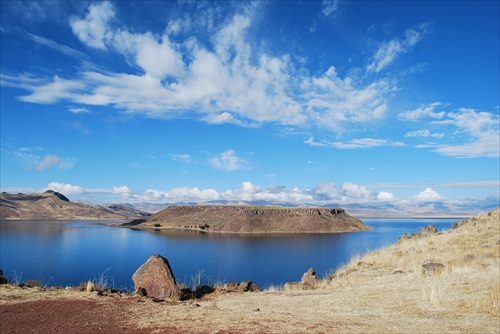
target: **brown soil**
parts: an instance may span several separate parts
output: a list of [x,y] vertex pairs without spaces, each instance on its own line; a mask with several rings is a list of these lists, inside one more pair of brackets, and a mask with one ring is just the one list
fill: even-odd
[[[54,334],[87,333],[152,333],[156,328],[139,328],[130,322],[131,314],[131,306],[138,303],[138,299],[130,297],[124,298],[118,297],[115,301],[105,300],[112,297],[98,297],[106,299],[102,301],[98,300],[70,299],[52,299],[31,301],[9,304],[1,303],[0,308],[0,330],[1,334],[14,333],[37,333],[41,334],[50,333]],[[181,333],[181,330],[167,326],[162,326],[164,331],[170,333]]]

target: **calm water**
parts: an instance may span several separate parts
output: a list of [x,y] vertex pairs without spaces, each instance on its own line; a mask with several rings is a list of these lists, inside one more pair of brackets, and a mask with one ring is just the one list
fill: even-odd
[[182,231],[140,231],[101,225],[95,222],[79,221],[0,221],[0,268],[9,279],[36,279],[44,284],[61,286],[76,285],[83,281],[96,278],[103,272],[114,287],[121,289],[132,289],[133,285],[131,278],[136,269],[153,254],[159,254],[167,258],[178,281],[191,285],[193,277],[201,274],[205,284],[222,282],[251,280],[263,288],[291,281],[299,281],[303,273],[312,266],[320,277],[346,263],[352,255],[362,253],[392,244],[404,233],[415,233],[423,226],[434,224],[439,231],[446,230],[459,219],[420,219],[406,220],[384,219],[365,219],[364,223],[375,229],[365,232],[334,234],[317,234],[251,235],[217,234]]

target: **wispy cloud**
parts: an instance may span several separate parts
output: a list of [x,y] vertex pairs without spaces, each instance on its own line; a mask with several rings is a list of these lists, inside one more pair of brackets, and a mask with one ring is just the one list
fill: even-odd
[[170,154],[171,159],[174,161],[183,162],[188,163],[186,162],[190,162],[191,158],[192,157],[188,154],[181,154],[178,153],[174,154]]
[[431,32],[431,23],[423,23],[414,28],[406,30],[404,38],[397,38],[381,43],[371,62],[367,67],[367,71],[378,73],[395,61],[399,56],[408,52],[419,42]]
[[52,154],[43,154],[43,149],[39,147],[24,147],[13,151],[3,150],[1,151],[12,156],[26,169],[40,171],[44,171],[52,169],[63,170],[69,169],[74,167],[76,163],[76,158],[72,157],[63,157],[58,155]]
[[405,144],[401,142],[395,142],[384,139],[363,138],[357,139],[353,139],[348,142],[331,142],[323,141],[317,142],[311,137],[307,141],[303,142],[311,146],[324,146],[333,147],[339,149],[356,149],[367,148],[388,146],[397,147],[405,146]]
[[82,59],[85,58],[85,54],[73,48],[58,43],[50,39],[40,36],[34,34],[28,33],[28,36],[35,42],[58,51],[69,56],[78,58]]

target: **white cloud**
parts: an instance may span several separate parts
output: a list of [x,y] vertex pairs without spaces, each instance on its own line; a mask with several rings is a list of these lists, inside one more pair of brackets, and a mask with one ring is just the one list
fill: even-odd
[[323,0],[322,5],[322,12],[325,16],[329,16],[336,11],[337,11],[338,7],[339,0]]
[[384,191],[382,191],[377,194],[377,199],[384,202],[391,202],[395,200],[395,197],[393,193]]
[[398,147],[405,146],[405,144],[401,142],[393,142],[388,140],[382,139],[364,138],[354,139],[348,142],[329,142],[325,141],[317,142],[312,138],[309,138],[305,143],[311,146],[328,146],[333,147],[339,149],[356,149],[376,147],[381,147],[385,146],[394,147]]
[[435,102],[426,106],[422,106],[414,110],[411,110],[400,113],[398,116],[399,119],[409,121],[415,121],[424,118],[428,118],[441,119],[447,114],[443,111],[436,112],[435,110],[439,107],[443,106],[444,104],[439,102]]
[[411,131],[406,133],[405,137],[414,137],[412,138],[419,137],[429,137],[438,138],[442,138],[446,135],[443,133],[432,133],[427,129],[420,129],[422,130]]
[[191,156],[188,154],[171,154],[170,156],[172,160],[180,162],[190,162]]
[[84,107],[76,107],[74,108],[69,108],[68,111],[72,113],[79,114],[91,113],[89,112],[91,111]]
[[408,29],[405,33],[405,39],[395,39],[381,43],[373,58],[372,62],[367,67],[367,71],[378,73],[391,64],[399,56],[410,51],[417,43],[429,34],[430,30],[430,26],[427,22],[419,25],[416,29]]
[[83,194],[85,193],[85,191],[82,187],[58,182],[53,182],[47,185],[48,190],[52,190],[60,193],[64,195],[68,195]]
[[62,53],[72,57],[80,58],[80,59],[85,57],[84,53],[81,52],[75,49],[71,48],[66,45],[63,45],[56,42],[50,39],[40,36],[29,33],[28,32],[28,36],[35,42],[48,47],[56,50]]
[[235,155],[235,151],[230,149],[222,153],[217,157],[209,158],[209,162],[213,169],[217,169],[230,171],[238,170],[247,167],[249,162]]
[[442,196],[437,192],[431,188],[429,187],[415,196],[415,200],[419,202],[433,202],[437,201],[442,200]]
[[91,47],[101,49],[106,49],[105,43],[112,38],[112,33],[109,29],[109,22],[115,15],[114,8],[110,2],[105,1],[100,3],[90,5],[86,16],[83,20],[76,17],[71,17],[69,21],[73,32],[79,39],[83,43]]
[[119,194],[124,197],[131,197],[133,193],[127,186],[114,186],[112,189],[112,193],[115,194]]
[[36,151],[43,151],[43,149],[39,147],[29,148],[24,147],[14,151],[2,150],[7,154],[11,155],[17,159],[25,168],[30,170],[33,169],[39,171],[43,171],[55,168],[60,170],[64,170],[69,169],[75,166],[76,162],[76,158],[71,158],[63,157],[53,154],[47,154],[43,155],[35,154]]

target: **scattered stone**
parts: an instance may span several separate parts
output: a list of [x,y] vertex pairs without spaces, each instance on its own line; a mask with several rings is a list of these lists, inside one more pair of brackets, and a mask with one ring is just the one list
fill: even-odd
[[474,254],[468,254],[464,256],[464,261],[468,262],[472,261],[476,258]]
[[178,291],[176,281],[171,268],[167,259],[157,254],[154,254],[133,274],[132,279],[134,283],[134,287],[137,291],[140,287],[146,290],[147,296],[158,298],[169,297],[167,298],[175,297]]
[[315,270],[312,268],[310,268],[307,272],[303,274],[301,281],[301,283],[305,283],[313,285],[319,282],[319,280],[316,275]]
[[260,308],[256,308],[256,309],[251,310],[255,312],[260,312]]
[[440,274],[444,269],[444,265],[440,263],[433,262],[429,262],[422,265],[422,271],[424,275]]
[[197,288],[195,292],[196,298],[200,298],[207,294],[213,293],[214,289],[215,288],[205,285],[202,286]]
[[92,291],[92,294],[96,296],[101,296],[102,295],[101,291],[95,290],[96,291]]
[[262,290],[254,283],[250,281],[243,281],[245,282],[241,282],[238,287],[238,291],[247,292],[261,292]]
[[405,272],[400,270],[397,270],[392,273],[394,274],[405,274]]

